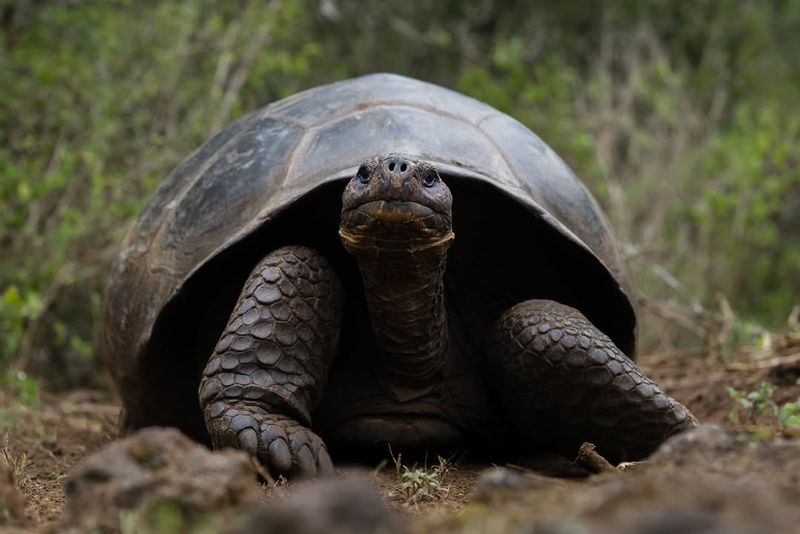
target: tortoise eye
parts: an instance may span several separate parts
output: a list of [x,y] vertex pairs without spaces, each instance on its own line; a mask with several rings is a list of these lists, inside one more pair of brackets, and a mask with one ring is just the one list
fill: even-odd
[[369,183],[370,179],[369,173],[368,173],[367,169],[363,166],[361,166],[358,170],[356,176],[357,179],[360,183],[365,184]]
[[439,175],[435,172],[430,173],[426,173],[422,178],[422,182],[425,187],[432,187],[436,184],[439,179]]

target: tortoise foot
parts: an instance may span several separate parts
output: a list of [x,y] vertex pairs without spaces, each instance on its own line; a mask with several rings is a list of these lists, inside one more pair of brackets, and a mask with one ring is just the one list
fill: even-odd
[[221,412],[214,417],[208,417],[208,428],[215,448],[232,447],[245,450],[255,457],[273,476],[284,475],[290,477],[323,475],[332,473],[333,465],[324,443],[314,432],[287,416],[267,413],[260,407],[248,405],[235,405],[221,406],[221,402],[210,405],[208,411]]
[[341,285],[326,260],[314,250],[298,246],[286,246],[267,254],[253,270],[244,287],[227,325],[204,370],[199,389],[199,399],[214,447],[232,446],[249,451],[268,469],[276,474],[311,476],[331,470],[331,461],[321,440],[308,428],[312,425],[311,414],[321,397],[331,362],[336,352],[342,312]]
[[601,332],[575,309],[548,300],[529,300],[513,306],[496,322],[487,340],[489,370],[498,386],[503,404],[513,424],[535,444],[574,453],[582,442],[593,442],[604,456],[614,460],[639,459],[649,454],[670,435],[695,427],[698,423],[689,410],[665,393],[650,379]]

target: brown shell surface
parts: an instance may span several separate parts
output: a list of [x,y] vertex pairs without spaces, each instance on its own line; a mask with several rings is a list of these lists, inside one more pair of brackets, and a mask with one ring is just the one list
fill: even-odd
[[[565,164],[543,141],[516,120],[481,102],[439,86],[396,75],[375,74],[307,90],[249,114],[218,133],[187,158],[160,185],[123,242],[108,287],[102,353],[118,383],[136,373],[136,362],[148,352],[155,324],[163,310],[210,261],[255,232],[262,232],[281,211],[327,183],[343,182],[362,161],[383,153],[402,152],[431,162],[448,175],[488,184],[576,246],[581,264],[594,265],[592,275],[607,294],[603,297],[624,327],[615,341],[631,355],[635,344],[635,318],[626,271],[608,223],[593,197]],[[512,229],[520,247],[525,248],[528,223],[522,219]],[[495,258],[498,272],[514,258],[510,251],[508,256]]]

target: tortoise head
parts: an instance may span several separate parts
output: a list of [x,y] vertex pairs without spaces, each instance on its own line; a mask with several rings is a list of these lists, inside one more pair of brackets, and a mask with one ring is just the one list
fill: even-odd
[[417,252],[426,251],[447,251],[454,238],[452,227],[452,194],[432,164],[414,159],[402,154],[388,154],[371,159],[363,163],[345,188],[339,233],[344,246],[352,253],[383,250],[391,250]]

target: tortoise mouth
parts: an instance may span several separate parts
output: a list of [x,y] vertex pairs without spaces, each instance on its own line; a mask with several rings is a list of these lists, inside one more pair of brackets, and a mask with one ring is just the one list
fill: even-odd
[[429,206],[413,201],[396,198],[372,200],[348,208],[342,211],[340,229],[339,233],[347,248],[377,247],[382,248],[426,248],[449,242],[454,236],[449,214],[440,212]]

